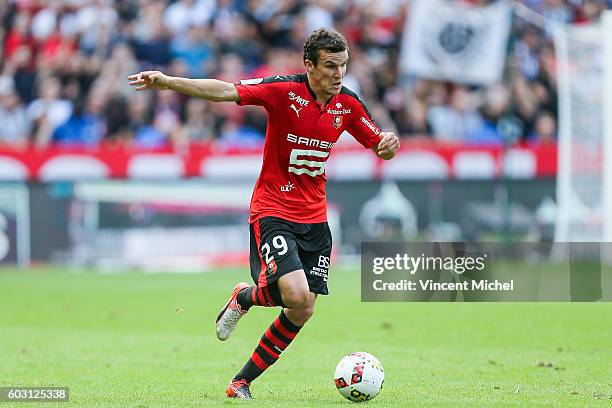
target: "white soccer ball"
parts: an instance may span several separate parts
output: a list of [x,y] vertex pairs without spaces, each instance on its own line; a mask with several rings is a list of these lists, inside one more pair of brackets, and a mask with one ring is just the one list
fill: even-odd
[[375,398],[381,389],[384,381],[384,372],[381,362],[369,353],[363,352],[355,352],[344,357],[337,365],[334,375],[334,380],[336,387],[342,396],[352,401],[357,402],[367,401]]

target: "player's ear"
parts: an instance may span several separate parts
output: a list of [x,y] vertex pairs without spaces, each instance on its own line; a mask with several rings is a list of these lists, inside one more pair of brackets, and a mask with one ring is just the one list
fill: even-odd
[[314,69],[314,65],[312,61],[308,59],[306,59],[305,61],[304,59],[304,63],[306,67],[306,69],[310,72],[312,72]]

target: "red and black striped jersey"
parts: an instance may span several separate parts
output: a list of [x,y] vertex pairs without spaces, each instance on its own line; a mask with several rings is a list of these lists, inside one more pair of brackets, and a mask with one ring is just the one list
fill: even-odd
[[261,172],[254,189],[250,207],[250,223],[266,216],[272,216],[300,223],[318,223],[327,221],[326,195],[325,188],[326,179],[325,166],[331,150],[341,134],[345,130],[366,148],[371,148],[380,141],[380,130],[357,95],[345,87],[323,106],[317,105],[315,95],[309,85],[306,73],[245,80],[235,85],[240,98],[239,105],[262,105],[268,113],[268,120]]

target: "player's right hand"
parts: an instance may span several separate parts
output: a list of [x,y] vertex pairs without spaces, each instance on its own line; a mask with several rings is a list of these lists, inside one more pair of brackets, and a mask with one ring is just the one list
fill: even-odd
[[142,71],[142,72],[128,76],[129,84],[133,89],[137,91],[141,91],[146,89],[161,90],[170,89],[170,77],[166,75],[159,71]]

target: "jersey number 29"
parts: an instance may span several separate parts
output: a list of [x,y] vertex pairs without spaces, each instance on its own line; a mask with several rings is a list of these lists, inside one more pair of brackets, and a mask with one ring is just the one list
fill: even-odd
[[[279,250],[277,255],[281,256],[287,253],[288,249],[287,243],[285,239],[282,235],[276,235],[272,240],[272,244],[275,249]],[[265,243],[261,248],[261,252],[263,256],[265,264],[269,264],[274,258],[274,256],[270,255],[271,249],[269,243]]]

